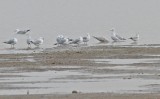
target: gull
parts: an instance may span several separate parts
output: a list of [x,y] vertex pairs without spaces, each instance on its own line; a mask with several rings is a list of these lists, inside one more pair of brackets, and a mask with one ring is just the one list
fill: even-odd
[[53,45],[59,45],[63,44],[62,39],[65,37],[63,35],[58,35],[60,36],[57,36],[56,40],[58,42]]
[[25,34],[30,31],[30,29],[24,30],[17,29],[15,30],[16,34]]
[[84,44],[88,44],[87,43],[90,39],[90,34],[88,32],[86,37],[83,37],[83,40]]
[[79,44],[83,42],[83,37],[80,36],[78,39],[74,39],[74,40],[69,43],[71,44]]
[[28,44],[28,48],[31,48],[32,39],[30,35],[28,33],[28,39],[27,37],[26,43]]
[[118,35],[116,33],[114,28],[113,28],[109,31],[112,31],[112,34],[111,39],[116,42],[118,41],[122,41],[127,40],[125,38]]
[[62,35],[59,35],[56,40],[58,44],[63,44],[65,42],[64,38],[66,38]]
[[18,41],[17,38],[13,38],[9,40],[2,43],[10,44],[12,49],[13,47],[14,49],[14,45],[17,44]]
[[63,36],[64,35],[59,35],[56,40],[58,42],[53,45],[61,45],[68,44],[69,40],[70,39]]
[[112,34],[111,39],[115,42],[116,42],[120,41],[118,37],[117,38],[114,32],[113,35]]
[[31,43],[38,47],[43,44],[44,40],[44,38],[42,37],[37,38],[39,39],[31,40]]
[[120,40],[116,35],[114,29],[109,30],[113,32],[112,33],[111,39],[115,42],[119,41]]
[[137,35],[134,37],[130,37],[129,39],[133,40],[135,42],[139,40],[139,34],[135,34]]
[[94,38],[102,43],[108,43],[109,42],[106,38],[102,37],[98,37],[94,36],[92,37]]

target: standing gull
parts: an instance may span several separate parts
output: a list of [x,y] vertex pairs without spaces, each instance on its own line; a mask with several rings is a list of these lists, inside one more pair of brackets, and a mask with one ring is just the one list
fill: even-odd
[[111,38],[114,42],[118,42],[119,40],[119,39],[113,31],[112,34]]
[[28,48],[31,48],[32,39],[30,35],[29,34],[27,35],[28,37],[26,41],[27,45],[28,43]]
[[88,44],[87,43],[90,39],[90,34],[88,32],[86,37],[83,37],[83,40],[84,44]]
[[68,44],[69,40],[70,39],[63,36],[64,35],[59,35],[56,39],[57,43],[53,44],[56,45],[63,45]]
[[109,31],[112,31],[112,34],[111,39],[115,42],[127,40],[125,38],[118,35],[116,33],[114,28],[113,28]]
[[30,31],[30,29],[24,30],[17,29],[15,30],[16,34],[25,34]]
[[62,40],[64,37],[63,35],[58,35],[60,36],[57,36],[56,40],[58,42],[53,45],[60,45],[64,43]]
[[13,38],[9,40],[2,43],[10,44],[12,49],[13,47],[14,49],[14,45],[17,44],[18,41],[17,38]]
[[39,39],[31,40],[31,43],[38,47],[43,44],[44,40],[44,38],[42,37],[37,38]]

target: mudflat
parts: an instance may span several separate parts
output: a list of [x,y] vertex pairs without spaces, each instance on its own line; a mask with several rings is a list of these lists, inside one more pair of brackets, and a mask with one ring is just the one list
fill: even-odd
[[[90,46],[88,47],[59,47],[47,49],[37,53],[33,50],[33,52],[31,53],[1,54],[0,55],[0,74],[1,78],[0,80],[1,94],[0,98],[5,99],[11,98],[14,99],[20,98],[21,99],[53,99],[87,99],[127,99],[159,99],[160,79],[159,81],[160,76],[159,72],[160,68],[160,47],[146,46],[140,46],[136,47],[130,46]],[[77,93],[72,93],[73,90],[77,90]],[[100,84],[100,86],[96,86],[93,84]],[[16,92],[10,95],[9,92]],[[71,82],[72,86],[68,86]],[[117,84],[114,82],[117,81]],[[28,78],[30,79],[28,82]],[[55,86],[53,85],[58,84]],[[67,86],[63,87],[60,86]],[[37,80],[34,79],[37,78]]]

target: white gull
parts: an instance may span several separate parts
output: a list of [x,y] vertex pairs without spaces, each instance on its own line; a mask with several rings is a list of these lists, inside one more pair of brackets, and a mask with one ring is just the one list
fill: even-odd
[[118,35],[116,33],[114,28],[113,28],[109,31],[112,31],[112,34],[111,39],[116,42],[121,41],[127,40],[125,38]]

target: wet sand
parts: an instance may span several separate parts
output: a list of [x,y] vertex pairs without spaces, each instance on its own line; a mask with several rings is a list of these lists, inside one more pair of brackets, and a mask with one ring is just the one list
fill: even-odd
[[[86,98],[91,99],[126,99],[130,98],[135,99],[135,98],[140,99],[144,99],[149,98],[154,99],[158,99],[159,95],[160,88],[159,79],[160,78],[159,74],[160,68],[159,69],[160,61],[160,47],[150,46],[140,46],[136,47],[130,46],[92,46],[88,47],[58,47],[46,49],[42,51],[35,53],[35,50],[28,50],[32,53],[1,54],[0,55],[0,75],[2,78],[0,82],[1,91],[11,89],[15,90],[17,89],[21,89],[21,86],[17,87],[12,85],[18,82],[23,85],[22,89],[26,89],[26,93],[22,95],[18,94],[13,95],[1,94],[0,98],[6,99],[10,98],[15,99],[19,98],[24,99],[30,98],[31,99],[45,99],[43,98],[52,99],[50,98],[59,99],[76,99],[74,98],[82,99]],[[121,90],[111,88],[114,86],[110,85],[111,89],[103,90],[97,88],[98,92],[94,91],[92,93],[92,89],[85,91],[85,89],[79,91],[78,94],[72,94],[72,91],[75,87],[73,89],[63,92],[63,94],[59,93],[56,94],[56,90],[47,94],[43,95],[43,92],[36,95],[32,90],[34,87],[34,85],[32,89],[31,84],[36,83],[38,84],[45,81],[33,82],[32,80],[29,82],[24,82],[20,80],[15,82],[10,82],[14,78],[23,77],[23,81],[26,76],[22,73],[32,73],[36,72],[43,73],[47,71],[53,71],[57,73],[63,71],[77,72],[79,73],[77,77],[76,74],[72,74],[64,78],[69,82],[77,79],[81,82],[88,82],[92,81],[91,84],[97,79],[107,84],[110,84],[107,82],[111,80],[122,81],[126,81],[124,83],[137,81],[140,80],[141,84],[134,86],[138,88],[128,86],[128,87],[122,84],[119,88]],[[47,82],[52,82],[54,85],[53,77],[47,79]],[[27,90],[31,90],[29,95],[24,95],[27,94]],[[65,79],[60,76],[58,76],[60,80]],[[3,79],[7,79],[4,85]],[[84,75],[88,75],[85,78]],[[74,90],[79,90],[78,88]]]

